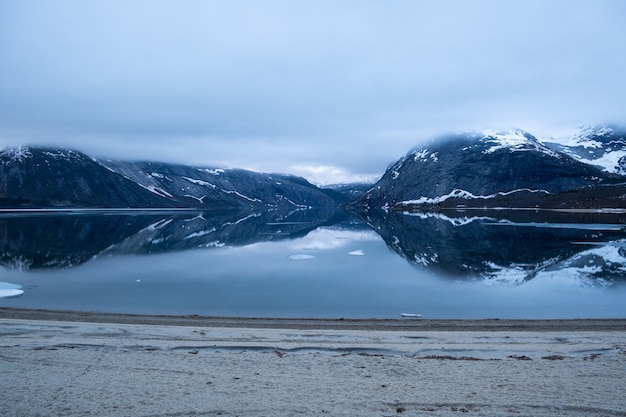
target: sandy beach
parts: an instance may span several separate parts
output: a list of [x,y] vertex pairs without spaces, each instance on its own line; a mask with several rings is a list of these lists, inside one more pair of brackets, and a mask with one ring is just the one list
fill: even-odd
[[549,320],[545,321],[505,320],[374,320],[248,319],[118,315],[1,308],[0,319],[0,416],[271,416],[434,416],[463,414],[481,416],[626,416],[626,320]]

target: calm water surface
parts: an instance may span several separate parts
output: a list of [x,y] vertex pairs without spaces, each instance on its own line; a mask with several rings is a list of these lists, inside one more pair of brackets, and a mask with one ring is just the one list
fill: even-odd
[[308,210],[289,213],[124,213],[48,215],[3,215],[0,219],[0,295],[3,288],[22,288],[22,296],[0,298],[0,306],[136,313],[274,317],[323,317],[394,318],[403,313],[421,314],[427,318],[537,318],[626,317],[626,234],[623,215],[572,215],[526,212],[378,213],[361,218],[343,213],[322,213]]

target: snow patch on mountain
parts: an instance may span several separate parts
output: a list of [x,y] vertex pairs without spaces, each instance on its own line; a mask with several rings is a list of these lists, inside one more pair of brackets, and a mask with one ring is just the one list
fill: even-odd
[[209,196],[207,195],[205,195],[201,197],[197,197],[189,194],[186,194],[182,196],[190,198],[197,200],[200,203],[204,203],[204,201],[203,200]]
[[196,169],[200,172],[204,172],[208,173],[212,175],[216,175],[217,176],[221,174],[219,173],[224,173],[225,171],[224,169],[220,169],[202,168],[198,168],[200,169]]
[[420,197],[419,199],[407,200],[398,202],[397,205],[414,205],[437,204],[452,198],[475,199],[491,199],[500,196],[505,196],[520,192],[542,193],[551,194],[545,190],[534,190],[525,188],[504,192],[500,192],[488,195],[476,195],[468,191],[459,189],[455,189],[448,194],[432,198],[426,197]]
[[242,198],[251,202],[257,202],[262,203],[262,200],[261,200],[257,198],[252,198],[245,195],[239,192],[231,190],[220,190],[223,192],[228,194],[232,194],[236,195],[241,198]]
[[606,172],[617,174],[626,175],[626,138],[614,129],[608,126],[602,125],[595,126],[591,125],[580,126],[576,131],[572,131],[558,137],[554,137],[543,140],[545,144],[557,149],[580,162],[598,167]]
[[562,145],[574,147],[581,146],[587,148],[599,148],[603,146],[603,144],[596,140],[592,139],[592,137],[605,136],[611,135],[615,132],[614,129],[603,125],[598,126],[590,125],[584,125],[574,131],[560,137],[553,139],[556,142]]
[[197,185],[208,186],[214,189],[216,188],[216,185],[213,184],[206,181],[201,180],[197,179],[193,179],[185,176],[181,176],[181,178],[182,178]]
[[153,193],[162,197],[169,198],[174,198],[171,194],[164,190],[160,188],[153,185],[144,185],[140,183],[137,182],[138,185],[148,190]]
[[17,146],[19,147],[7,147],[0,150],[0,157],[10,158],[8,162],[23,162],[24,160],[32,157],[32,153],[29,147]]
[[[66,150],[56,149],[52,151],[43,151],[42,153],[55,159],[71,160],[72,158],[76,158],[80,155],[76,152],[71,150]],[[93,160],[97,162],[97,160],[91,159]]]
[[602,157],[591,159],[586,158],[573,154],[570,155],[581,162],[597,166],[607,172],[626,175],[626,149],[621,151],[616,151],[606,152]]
[[484,151],[485,154],[490,154],[502,149],[507,149],[512,152],[521,151],[537,151],[553,157],[560,158],[559,154],[553,150],[542,144],[532,135],[520,129],[506,130],[487,129],[479,133],[482,137],[481,141],[491,144],[491,147]]

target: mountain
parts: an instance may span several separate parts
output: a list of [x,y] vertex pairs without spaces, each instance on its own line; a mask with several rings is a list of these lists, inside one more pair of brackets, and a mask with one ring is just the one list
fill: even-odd
[[[522,130],[499,131],[489,130],[479,133],[465,133],[450,135],[413,149],[402,158],[390,166],[380,180],[353,205],[360,210],[369,210],[377,208],[401,208],[431,205],[446,207],[456,207],[460,205],[471,207],[571,207],[572,202],[580,200],[589,205],[600,204],[596,198],[595,192],[600,189],[612,206],[626,207],[626,177],[603,171],[597,167],[581,162],[566,154],[545,145],[532,135]],[[571,194],[572,190],[584,190],[588,194],[581,200],[578,195]]]
[[545,145],[562,152],[581,162],[596,166],[606,172],[626,175],[626,129],[620,128],[616,126],[599,125],[597,126],[582,126],[578,131],[573,134],[562,137],[549,139],[542,141]]
[[48,148],[19,147],[0,150],[0,207],[18,208],[23,207],[108,207],[176,207],[176,202],[148,192],[139,185],[109,170],[83,153],[71,150]]
[[238,169],[223,169],[150,162],[99,161],[77,151],[53,148],[20,147],[0,150],[0,206],[15,208],[93,207],[104,208],[185,208],[222,209],[258,208],[278,210],[287,213],[294,210],[306,210],[316,207],[336,207],[333,191],[320,189],[302,178],[280,174],[266,174]]
[[199,167],[153,162],[136,162],[104,161],[103,164],[112,171],[120,174],[160,197],[177,201],[181,206],[207,208],[218,206],[250,207],[270,209],[292,210],[309,209],[315,207],[335,206],[336,202],[326,191],[318,188],[303,178],[282,174],[267,174],[238,169],[228,169]]

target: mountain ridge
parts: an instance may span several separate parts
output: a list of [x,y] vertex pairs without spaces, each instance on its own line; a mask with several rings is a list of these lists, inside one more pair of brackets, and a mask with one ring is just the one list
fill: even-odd
[[304,210],[316,207],[335,207],[341,203],[335,200],[338,196],[331,190],[322,190],[303,178],[282,174],[267,174],[239,169],[227,169],[155,162],[130,162],[94,159],[79,151],[52,147],[17,147],[0,150],[0,207],[13,208],[59,208],[63,207],[138,208],[177,208],[224,209],[259,208],[283,211]]
[[592,209],[608,207],[626,208],[626,176],[604,170],[597,166],[575,158],[561,148],[549,146],[522,129],[502,130],[490,129],[482,132],[471,132],[450,134],[413,148],[396,162],[390,165],[379,181],[351,206],[357,210],[388,209],[414,209],[420,207],[436,207],[551,208],[585,208]]

